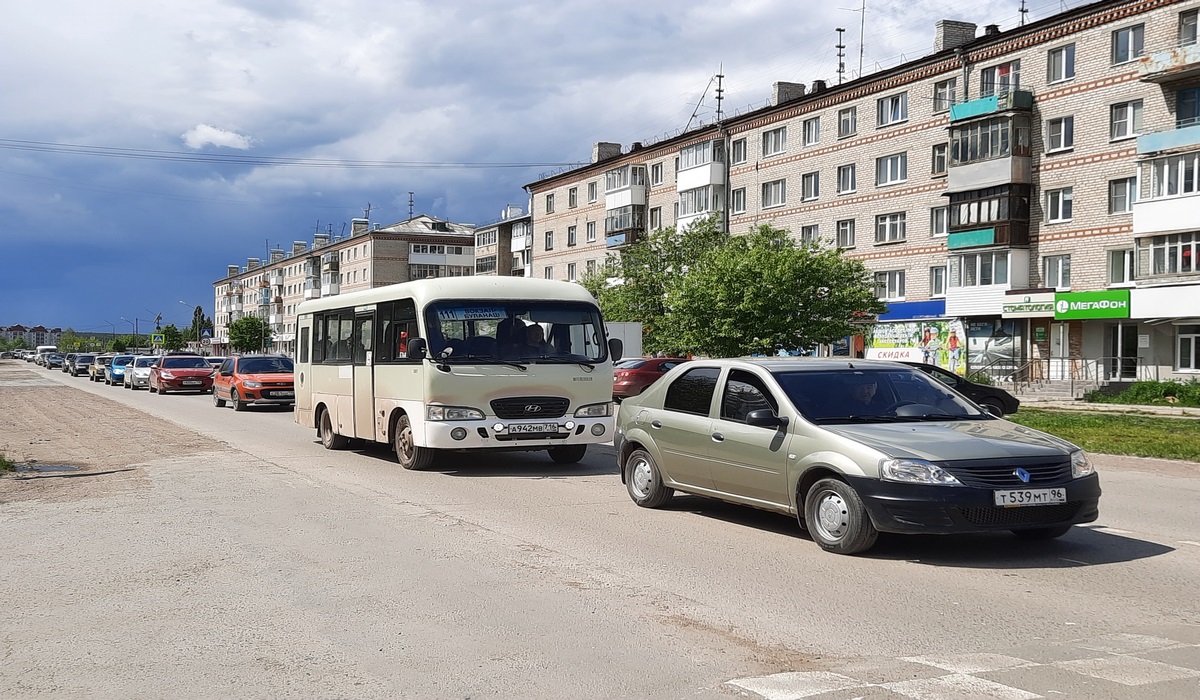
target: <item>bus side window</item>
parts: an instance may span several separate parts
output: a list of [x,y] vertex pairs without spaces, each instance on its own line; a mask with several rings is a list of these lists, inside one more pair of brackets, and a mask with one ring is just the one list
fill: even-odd
[[321,315],[315,315],[313,318],[312,333],[313,331],[313,363],[319,363],[325,361],[325,317]]
[[299,363],[308,363],[309,359],[309,328],[305,327],[300,329],[299,356]]

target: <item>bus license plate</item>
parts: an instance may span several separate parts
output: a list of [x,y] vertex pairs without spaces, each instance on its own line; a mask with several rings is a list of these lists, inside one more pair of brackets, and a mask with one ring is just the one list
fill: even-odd
[[558,423],[550,423],[510,424],[507,431],[511,434],[538,433],[558,433]]
[[1011,507],[1060,504],[1067,502],[1065,488],[1051,488],[1049,489],[1032,489],[1000,490],[994,491],[994,502],[996,506]]

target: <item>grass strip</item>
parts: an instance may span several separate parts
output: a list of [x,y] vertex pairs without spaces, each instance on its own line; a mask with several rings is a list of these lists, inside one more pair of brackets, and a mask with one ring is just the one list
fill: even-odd
[[1021,408],[1018,412],[1005,418],[1010,421],[1052,434],[1075,443],[1087,451],[1106,454],[1195,461],[1200,461],[1200,420],[1194,420],[1141,415],[1085,413],[1075,411],[1063,412]]

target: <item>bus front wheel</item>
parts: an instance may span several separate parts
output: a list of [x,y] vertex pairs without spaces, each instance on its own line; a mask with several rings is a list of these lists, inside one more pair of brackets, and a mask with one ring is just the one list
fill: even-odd
[[348,446],[349,440],[344,436],[338,434],[334,431],[330,414],[328,410],[322,410],[319,425],[319,437],[324,447],[329,450],[339,450],[344,449]]
[[553,461],[558,464],[574,464],[580,462],[586,454],[587,445],[568,445],[564,446],[554,447],[548,449],[548,454]]
[[394,432],[394,446],[398,461],[404,469],[417,471],[429,468],[433,463],[435,454],[433,449],[417,446],[414,440],[410,420],[407,415],[401,415],[398,420]]

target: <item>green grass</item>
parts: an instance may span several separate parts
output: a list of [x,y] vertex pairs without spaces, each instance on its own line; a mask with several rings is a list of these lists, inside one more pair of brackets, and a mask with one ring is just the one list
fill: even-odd
[[1059,412],[1021,408],[1017,413],[1005,417],[1010,421],[1052,434],[1075,443],[1087,451],[1108,454],[1194,461],[1200,461],[1200,420],[1195,420],[1120,414],[1092,414],[1069,411]]
[[7,472],[16,470],[16,465],[12,461],[8,459],[5,453],[0,452],[0,472]]

